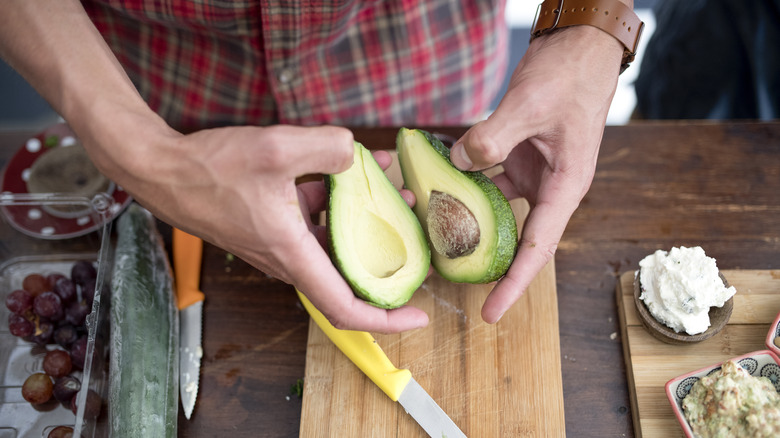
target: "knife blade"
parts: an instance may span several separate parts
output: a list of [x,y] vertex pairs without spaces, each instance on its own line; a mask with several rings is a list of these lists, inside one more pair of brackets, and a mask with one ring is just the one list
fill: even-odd
[[373,337],[368,332],[335,329],[330,323],[302,293],[296,289],[299,298],[311,317],[335,345],[392,400],[400,403],[430,437],[465,438],[466,436],[433,399],[414,379],[409,370],[396,368],[387,357]]
[[197,399],[202,352],[202,309],[205,296],[200,290],[199,282],[202,258],[203,243],[201,239],[178,229],[174,228],[172,238],[174,272],[176,285],[177,305],[180,315],[180,395],[185,417],[190,420]]

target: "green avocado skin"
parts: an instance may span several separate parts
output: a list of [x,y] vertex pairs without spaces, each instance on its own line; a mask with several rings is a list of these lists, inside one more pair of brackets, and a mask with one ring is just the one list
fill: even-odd
[[[489,283],[499,279],[507,272],[515,257],[517,250],[518,234],[516,220],[510,204],[502,192],[489,177],[478,171],[463,171],[454,166],[450,159],[450,149],[443,144],[437,137],[429,132],[417,129],[423,135],[434,150],[436,150],[451,167],[476,184],[482,191],[493,209],[497,222],[498,238],[496,250],[484,276],[469,283],[478,284]],[[401,128],[398,134],[399,139],[405,128]],[[437,271],[441,276],[446,276],[437,267]],[[404,173],[404,179],[409,178]]]

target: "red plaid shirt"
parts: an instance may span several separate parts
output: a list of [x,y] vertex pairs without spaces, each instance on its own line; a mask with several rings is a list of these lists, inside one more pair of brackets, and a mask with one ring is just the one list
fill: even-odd
[[148,104],[174,127],[188,129],[241,124],[265,125],[275,123],[306,125],[330,124],[353,125],[454,124],[473,122],[483,117],[503,79],[507,55],[507,31],[503,16],[504,0],[376,0],[290,1],[172,0],[83,0],[85,8]]

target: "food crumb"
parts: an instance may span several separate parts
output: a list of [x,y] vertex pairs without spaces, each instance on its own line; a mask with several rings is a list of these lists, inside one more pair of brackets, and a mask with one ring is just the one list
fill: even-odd
[[617,339],[618,336],[617,332],[612,332],[614,333],[610,334],[610,339],[613,340]]

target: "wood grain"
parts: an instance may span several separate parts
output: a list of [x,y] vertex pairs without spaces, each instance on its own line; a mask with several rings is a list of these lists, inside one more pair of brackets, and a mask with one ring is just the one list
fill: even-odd
[[[502,437],[528,436],[565,437],[565,426],[554,263],[550,263],[538,277],[517,304],[494,326],[481,320],[480,309],[493,285],[452,284],[434,273],[415,294],[409,304],[427,311],[431,322],[426,328],[398,335],[374,335],[377,341],[397,368],[407,368],[467,436]],[[310,323],[300,437],[403,437],[428,436],[398,404],[392,401],[338,350],[314,323]],[[527,213],[527,203],[513,202],[516,217],[523,219]]]
[[633,286],[634,272],[627,272],[621,275],[616,292],[623,341],[624,355],[627,367],[635,435],[643,438],[684,436],[665,393],[665,384],[673,378],[733,357],[766,348],[764,343],[772,322],[780,311],[780,270],[724,270],[723,274],[737,290],[732,316],[724,330],[709,339],[696,344],[686,345],[675,345],[664,343],[651,336],[641,324],[633,297]]

